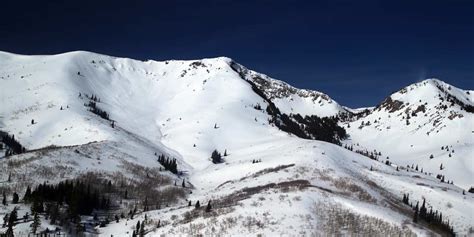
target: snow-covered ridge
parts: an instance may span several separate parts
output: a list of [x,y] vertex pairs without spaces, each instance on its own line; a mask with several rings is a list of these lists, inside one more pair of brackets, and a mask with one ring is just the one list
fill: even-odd
[[235,70],[240,73],[242,77],[253,82],[260,90],[264,92],[267,97],[272,100],[281,111],[286,114],[299,114],[303,116],[308,115],[316,115],[321,117],[334,116],[342,112],[351,112],[344,107],[340,105],[326,94],[318,91],[305,89],[300,89],[292,86],[287,83],[280,80],[274,79],[264,74],[253,71],[235,62],[232,62],[231,67]]
[[359,149],[382,151],[383,157],[388,157],[399,164],[408,165],[417,164],[425,170],[435,174],[445,175],[447,179],[451,180],[466,189],[473,185],[472,180],[474,173],[473,157],[474,151],[473,135],[474,127],[473,90],[463,90],[437,79],[428,79],[403,88],[387,97],[381,104],[364,116],[344,125],[351,137],[350,144],[360,144]]
[[[0,98],[2,105],[0,109],[0,122],[8,132],[17,136],[30,149],[51,145],[75,145],[97,140],[113,139],[108,127],[97,129],[102,125],[88,122],[93,121],[87,112],[84,118],[84,103],[88,102],[86,96],[94,95],[101,100],[98,106],[105,110],[118,125],[130,131],[143,131],[142,136],[155,139],[162,135],[163,126],[169,122],[168,118],[173,117],[177,118],[189,113],[199,116],[206,111],[213,112],[227,102],[242,101],[250,108],[259,97],[252,93],[249,85],[238,76],[229,66],[230,58],[221,57],[199,60],[142,61],[125,58],[120,58],[82,51],[75,51],[62,54],[47,56],[21,56],[7,53],[3,53],[4,60],[1,60],[0,80],[2,91]],[[58,124],[64,122],[70,126],[79,120],[86,127],[84,136],[53,136],[47,140],[43,139],[36,139],[40,132],[48,134],[57,129]],[[46,132],[44,127],[35,126],[27,125],[34,116],[26,116],[35,111],[41,111],[44,122],[56,118],[56,125],[49,124],[51,131]],[[59,114],[59,107],[68,107],[68,112]],[[138,114],[142,116],[132,121],[128,119]],[[222,101],[213,101],[221,96],[226,99]],[[82,126],[73,126],[73,130]],[[202,108],[206,102],[208,107]],[[212,123],[217,122],[216,117]]]
[[455,104],[461,107],[469,106],[473,106],[473,98],[472,91],[467,90],[463,90],[455,87],[437,79],[426,79],[426,80],[416,83],[410,85],[394,93],[386,99],[395,100],[413,104],[420,103],[430,104],[442,102],[444,100],[449,100],[449,102],[452,102],[452,106]]

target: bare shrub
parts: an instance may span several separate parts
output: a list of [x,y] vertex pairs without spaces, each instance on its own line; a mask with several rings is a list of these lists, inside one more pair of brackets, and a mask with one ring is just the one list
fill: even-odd
[[339,190],[347,191],[351,194],[355,194],[359,200],[367,202],[376,202],[376,199],[371,196],[368,192],[361,187],[355,184],[348,178],[341,178],[334,181],[333,182],[336,188],[341,189]]
[[259,171],[252,175],[248,177],[241,178],[240,181],[244,180],[248,178],[255,178],[262,175],[270,173],[277,172],[284,169],[291,167],[292,167],[296,164],[290,164],[288,165],[281,165],[271,168],[267,168]]
[[317,235],[324,233],[328,236],[409,236],[409,237],[417,235],[406,227],[400,227],[387,222],[381,219],[373,217],[362,215],[343,208],[339,205],[333,205],[325,203],[317,203],[315,206],[315,212],[319,220],[315,229]]

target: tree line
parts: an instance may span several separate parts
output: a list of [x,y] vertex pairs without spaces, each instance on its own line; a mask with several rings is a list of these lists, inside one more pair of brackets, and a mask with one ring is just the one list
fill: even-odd
[[48,184],[44,183],[39,185],[33,190],[29,187],[27,189],[24,196],[25,203],[32,203],[32,213],[37,212],[41,213],[44,212],[44,202],[50,202],[55,203],[60,206],[67,204],[70,217],[73,218],[79,215],[90,215],[95,210],[106,210],[110,208],[110,198],[100,194],[99,190],[93,188],[91,184],[86,181],[76,180],[77,181],[67,180],[59,182],[58,184]]
[[105,111],[97,107],[97,106],[96,102],[91,100],[88,104],[85,104],[86,107],[89,107],[89,111],[99,116],[104,119],[109,120],[110,120],[109,114]]
[[409,194],[403,194],[402,202],[405,204],[410,206],[414,210],[413,217],[413,222],[418,223],[422,221],[429,225],[428,226],[444,235],[449,236],[455,236],[455,233],[453,227],[449,222],[448,218],[443,218],[442,212],[437,210],[433,210],[432,206],[428,211],[426,200],[424,198],[420,207],[418,200],[415,206],[410,202],[409,198]]
[[161,154],[163,155],[159,155],[158,160],[158,162],[166,169],[164,170],[168,170],[174,174],[177,174],[178,172],[176,159],[174,157],[173,159],[165,156],[165,155]]
[[301,138],[325,141],[341,145],[341,140],[348,137],[344,128],[338,125],[339,116],[325,117],[322,118],[314,115],[302,117],[300,114],[292,114],[288,115],[280,111],[276,106],[254,82],[245,79],[244,75],[240,75],[251,85],[253,91],[268,103],[266,110],[267,114],[271,116],[268,122],[275,125],[281,130],[295,135]]

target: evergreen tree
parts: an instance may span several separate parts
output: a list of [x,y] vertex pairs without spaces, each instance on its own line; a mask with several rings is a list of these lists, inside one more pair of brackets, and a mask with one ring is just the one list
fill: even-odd
[[200,205],[199,200],[198,200],[195,205],[195,208],[198,209],[200,208]]
[[23,199],[25,203],[29,202],[31,197],[31,189],[29,185],[27,188]]
[[408,206],[409,202],[409,194],[406,194],[406,202],[405,202]]
[[427,218],[426,217],[427,210],[425,204],[426,200],[424,198],[423,201],[421,208],[420,206],[419,215],[422,219],[423,219]]
[[15,191],[13,194],[12,203],[14,204],[18,204],[19,200],[19,197],[17,193]]
[[[2,142],[10,149],[6,149],[5,154],[5,156],[9,156],[15,154],[19,154],[26,151],[26,149],[17,141],[15,139],[14,135],[10,136],[7,134],[1,138]],[[9,181],[11,181],[11,177],[9,174]]]
[[409,203],[409,199],[408,194],[403,194],[402,202],[405,204],[408,204]]
[[32,222],[31,226],[32,229],[30,230],[34,233],[32,234],[36,234],[36,232],[38,228],[41,224],[41,221],[39,216],[37,212],[35,212],[34,215],[33,220],[33,224]]
[[9,216],[8,225],[10,226],[14,226],[16,221],[18,220],[17,207],[15,207],[12,211]]
[[179,173],[178,172],[177,168],[177,164],[176,159],[171,159],[167,157],[163,156],[165,155],[160,155],[158,159],[158,162],[166,169],[164,170],[168,170],[175,174]]
[[182,184],[183,189],[185,186],[185,179],[183,179]]
[[140,228],[141,224],[140,226],[140,221],[138,219],[136,226],[135,230],[136,228],[136,233],[139,233]]
[[3,195],[2,203],[5,207],[7,204],[7,200],[6,195],[4,190]]
[[413,218],[413,222],[416,223],[418,222],[418,204],[415,208],[415,210]]
[[9,218],[9,214],[6,214],[3,219],[3,223],[2,228],[5,228],[7,226]]
[[146,232],[145,231],[145,225],[144,221],[143,221],[140,226],[139,235],[140,237],[144,237]]
[[148,199],[146,196],[145,199],[143,206],[144,204],[144,212],[148,211],[149,210]]
[[[5,234],[6,237],[14,237],[13,226],[14,226],[17,219],[17,213],[16,206],[11,213],[8,216],[7,226],[8,226],[7,230]],[[6,218],[5,216],[4,221]],[[5,227],[5,224],[4,225]]]
[[5,237],[14,237],[13,226],[8,226],[7,231],[5,233]]
[[191,199],[188,203],[188,206],[192,206],[192,204]]
[[220,153],[216,150],[214,150],[211,155],[212,162],[215,164],[221,163],[222,161],[222,157]]
[[44,211],[43,202],[41,201],[37,198],[35,198],[32,205],[31,206],[31,212],[34,213],[39,212],[37,213],[42,213]]
[[59,217],[59,208],[58,204],[53,204],[51,207],[49,215],[50,221],[50,222],[52,225],[56,224],[56,222]]
[[210,212],[212,208],[211,206],[211,202],[210,199],[206,208],[206,212]]

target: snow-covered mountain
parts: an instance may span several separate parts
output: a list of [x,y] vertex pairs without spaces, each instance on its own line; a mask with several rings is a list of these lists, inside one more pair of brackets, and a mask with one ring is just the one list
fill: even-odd
[[380,159],[387,159],[400,165],[417,165],[425,171],[430,173],[444,175],[446,180],[450,180],[466,189],[473,185],[474,175],[474,114],[473,91],[460,89],[436,79],[429,79],[410,85],[392,94],[367,114],[356,120],[344,123],[346,129],[352,138],[346,142],[353,145],[355,149],[382,152]]
[[[140,183],[156,176],[162,186],[137,186],[138,190],[154,189],[160,192],[180,189],[172,183],[184,183],[183,194],[170,201],[151,195],[147,200],[167,203],[156,210],[140,211],[134,218],[126,217],[107,225],[86,230],[104,236],[130,236],[137,220],[147,218],[146,227],[149,236],[170,235],[256,235],[366,234],[375,232],[381,235],[425,235],[442,232],[422,221],[413,224],[413,210],[402,202],[402,195],[409,194],[412,204],[425,198],[428,207],[441,211],[457,233],[464,234],[472,232],[474,195],[462,190],[469,185],[457,180],[454,174],[446,174],[446,178],[455,181],[454,185],[440,182],[436,177],[406,167],[404,163],[426,155],[426,151],[441,150],[441,143],[455,150],[453,158],[466,162],[463,173],[472,177],[472,159],[467,156],[472,150],[472,139],[465,130],[458,143],[451,142],[457,137],[438,138],[441,134],[460,130],[472,120],[471,114],[459,108],[473,100],[466,92],[435,80],[423,82],[418,88],[445,87],[442,97],[456,96],[453,105],[443,111],[438,108],[428,89],[416,89],[394,95],[379,106],[357,117],[359,111],[343,107],[321,92],[297,89],[287,84],[250,70],[225,57],[185,61],[140,61],[80,51],[48,56],[26,56],[0,52],[0,130],[14,137],[27,151],[0,159],[0,190],[23,193],[28,185],[33,186],[46,181],[53,183],[77,177],[88,172],[97,172],[115,185]],[[350,138],[342,142],[363,149],[374,149],[390,156],[393,165],[385,165],[385,159],[376,161],[334,144],[302,138],[281,130],[290,127],[307,131],[317,119],[304,122],[288,115],[297,114],[322,117],[345,114],[347,121],[339,123],[347,129]],[[426,102],[427,120],[431,125],[439,114],[441,123],[428,137],[440,142],[429,144],[420,140],[431,128],[414,129],[424,118],[418,110],[420,101]],[[398,131],[394,146],[384,145],[382,137],[390,137],[371,124],[358,129],[361,121],[373,121],[378,114],[377,124],[384,122]],[[157,159],[160,154],[176,159],[179,172],[175,174],[165,171]],[[138,206],[140,210],[145,200],[131,195],[118,205],[125,213]],[[415,152],[398,153],[397,146],[407,136],[420,147]],[[212,199],[213,211],[207,212],[188,206],[188,201],[199,201],[204,205]],[[226,154],[223,163],[213,164],[210,157],[214,149]],[[25,235],[29,229],[29,221],[15,225],[15,233]],[[445,162],[443,172],[454,172],[455,163]],[[0,206],[0,215],[10,212],[15,205]],[[406,118],[397,118],[406,111],[410,116],[410,127],[406,129]],[[20,217],[29,210],[29,206],[19,203]],[[55,227],[42,217],[42,229]],[[437,152],[432,160],[444,159]],[[397,154],[405,154],[404,158],[397,158]],[[403,107],[394,101],[403,101]],[[3,145],[2,156],[7,149]],[[453,115],[450,110],[463,116]]]

